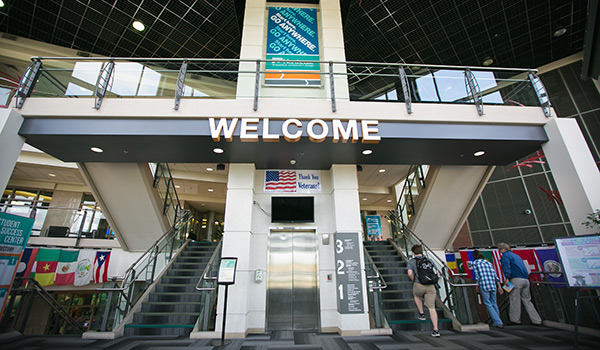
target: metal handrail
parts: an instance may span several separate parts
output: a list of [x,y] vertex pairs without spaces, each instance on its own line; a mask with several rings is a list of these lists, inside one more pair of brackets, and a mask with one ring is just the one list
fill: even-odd
[[199,291],[211,291],[217,289],[215,288],[201,288],[200,285],[201,284],[203,280],[215,280],[218,278],[216,277],[209,277],[207,276],[210,271],[212,268],[212,264],[217,255],[220,253],[221,246],[222,244],[222,239],[215,248],[203,272],[202,276],[199,280],[195,288]]
[[387,288],[387,284],[384,279],[377,267],[372,258],[364,246],[363,245],[363,250],[366,257],[376,273],[376,276],[371,276],[367,275],[366,278],[369,279],[378,279],[384,284],[379,286],[371,287],[369,288],[376,289],[383,289]]

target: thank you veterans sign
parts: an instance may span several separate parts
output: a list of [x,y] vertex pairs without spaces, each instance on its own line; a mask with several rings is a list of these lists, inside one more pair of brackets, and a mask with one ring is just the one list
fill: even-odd
[[0,213],[0,308],[2,316],[4,309],[4,304],[8,296],[22,253],[26,246],[34,223],[34,219],[4,213]]
[[268,16],[266,59],[271,61],[266,63],[266,69],[265,84],[281,86],[320,86],[321,82],[320,77],[319,51],[317,17],[317,10],[309,8],[269,7]]
[[321,174],[319,170],[267,170],[265,173],[265,192],[278,193],[286,192],[289,193],[321,193]]

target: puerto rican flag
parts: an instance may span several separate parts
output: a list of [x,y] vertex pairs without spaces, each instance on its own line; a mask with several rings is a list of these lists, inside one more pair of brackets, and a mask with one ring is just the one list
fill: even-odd
[[111,251],[97,251],[93,267],[93,283],[105,283],[108,279],[108,268],[110,257]]
[[266,171],[265,178],[265,192],[296,192],[297,184],[297,178],[296,171],[270,171]]

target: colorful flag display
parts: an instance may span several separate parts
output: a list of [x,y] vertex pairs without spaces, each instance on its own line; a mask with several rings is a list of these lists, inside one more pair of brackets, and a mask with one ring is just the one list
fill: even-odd
[[19,265],[18,265],[16,277],[30,277],[30,275],[34,266],[37,255],[40,248],[26,248],[23,252]]
[[60,253],[59,261],[57,265],[55,280],[55,285],[66,285],[73,284],[74,281],[77,262],[77,259],[79,254],[79,250],[66,250],[62,249]]
[[93,267],[93,281],[96,283],[105,283],[108,279],[108,267],[111,251],[97,251]]
[[59,249],[54,249],[40,248],[37,255],[36,259],[36,263],[35,274],[34,279],[42,286],[53,285],[56,271],[61,250]]
[[96,253],[93,249],[84,249],[79,252],[79,254],[75,271],[74,286],[81,286],[89,284],[92,279],[92,274],[93,264],[95,259]]
[[[563,272],[557,252],[554,247],[550,247],[546,248],[541,248],[535,250],[538,266],[545,272]],[[544,276],[548,282],[559,282],[564,283],[566,278],[561,274],[548,274]],[[565,286],[555,285],[555,287],[567,287]]]

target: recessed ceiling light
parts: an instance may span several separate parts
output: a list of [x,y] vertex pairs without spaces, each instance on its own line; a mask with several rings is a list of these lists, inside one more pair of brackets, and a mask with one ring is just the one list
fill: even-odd
[[393,201],[390,199],[387,200],[388,204],[389,203]]
[[373,151],[369,149],[366,149],[362,151],[362,154],[365,155],[369,155],[373,153]]
[[482,151],[478,151],[474,153],[474,156],[479,157],[484,155],[485,153],[485,151],[481,150]]
[[132,24],[133,28],[141,32],[145,30],[145,26],[141,21],[137,20],[135,20]]
[[557,29],[553,34],[554,37],[559,37],[563,35],[567,32],[567,29],[563,27],[561,27]]
[[296,163],[296,160],[292,159],[291,161],[290,159],[290,164],[293,165],[297,164]]
[[98,147],[91,147],[90,150],[97,153],[102,153],[103,151],[104,150]]
[[493,64],[494,63],[494,59],[490,57],[486,57],[483,62],[482,61],[483,66],[489,66]]
[[379,169],[379,172],[382,173],[386,171],[386,169]]
[[213,168],[209,167],[205,169],[208,171],[210,171],[208,172],[215,170]]
[[4,1],[0,0],[0,8],[5,6],[5,5]]
[[220,148],[214,148],[213,151],[215,153],[220,154],[224,152],[224,150]]
[[181,188],[181,186],[179,185],[175,185],[176,190],[177,189]]
[[208,192],[213,192],[214,190],[215,189],[209,188],[208,187]]
[[363,198],[363,201],[367,200],[367,198]]
[[52,173],[47,174],[51,177],[56,177],[57,175],[53,173]]

